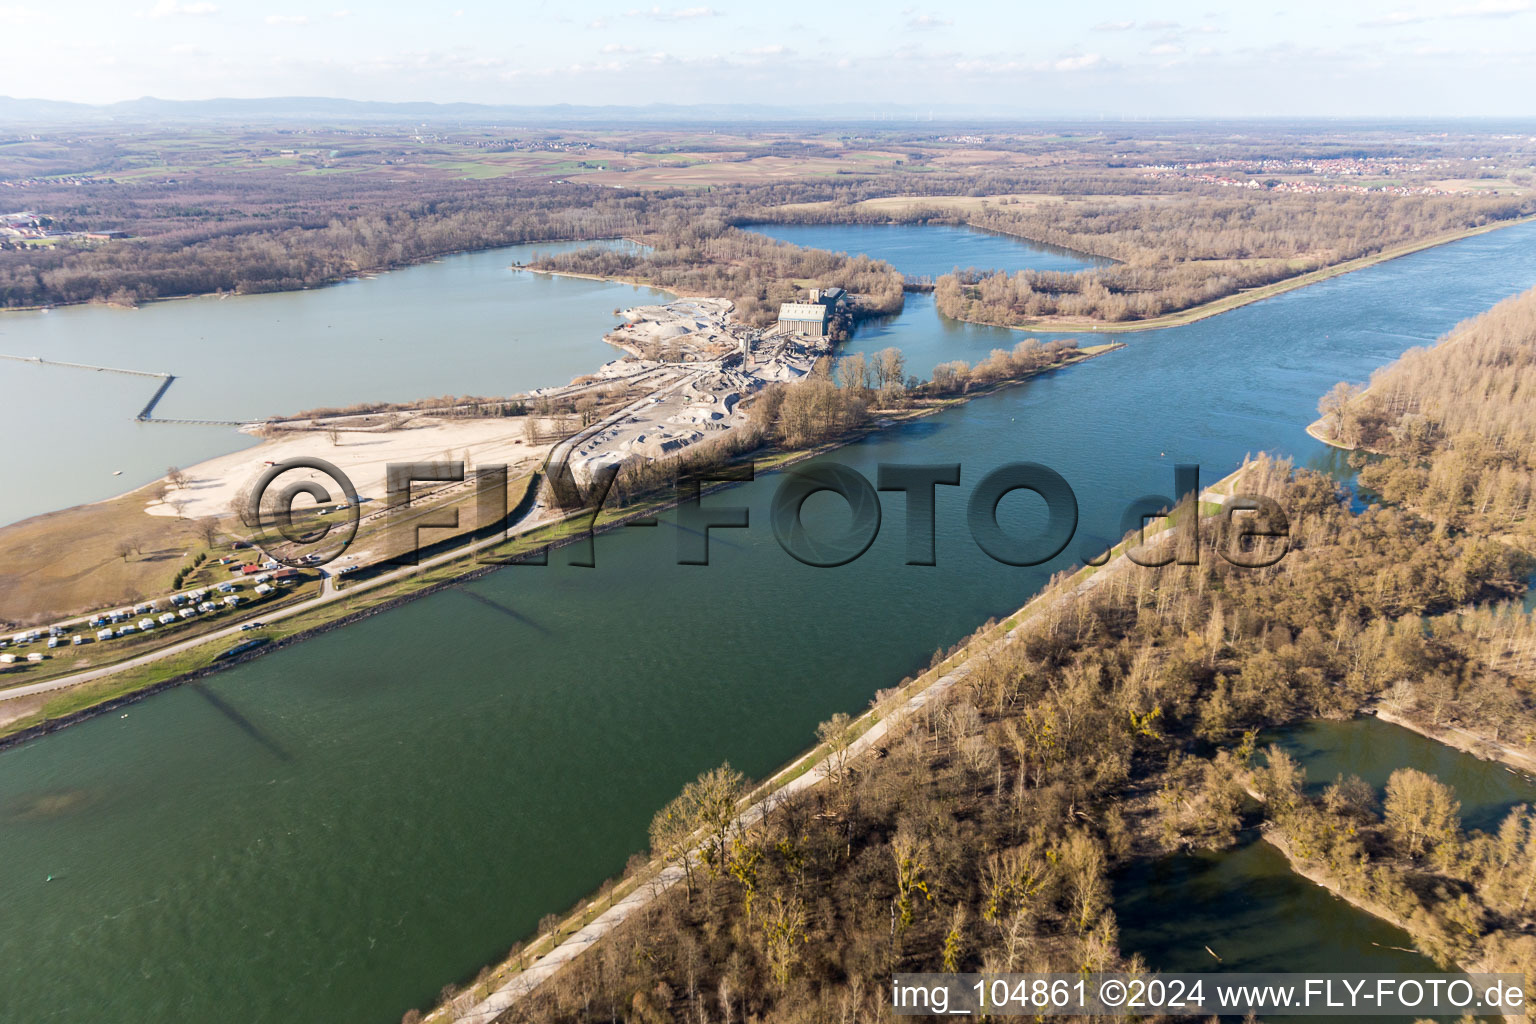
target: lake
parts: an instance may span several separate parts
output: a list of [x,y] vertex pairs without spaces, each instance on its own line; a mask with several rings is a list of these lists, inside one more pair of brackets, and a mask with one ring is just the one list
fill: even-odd
[[[0,353],[176,375],[176,380],[154,411],[155,417],[240,421],[369,401],[402,401],[448,394],[507,394],[566,382],[622,354],[602,340],[616,308],[666,299],[663,293],[627,285],[514,271],[512,262],[579,247],[577,243],[544,243],[456,255],[392,272],[305,291],[151,302],[135,310],[87,304],[42,311],[0,312]],[[0,436],[40,440],[5,453],[11,485],[0,492],[0,526],[36,514],[120,494],[163,476],[169,466],[186,466],[257,442],[229,427],[134,422],[160,382],[149,378],[0,360]]]
[[[904,508],[886,495],[880,536],[864,557],[839,569],[811,569],[779,550],[767,522],[776,474],[705,498],[708,506],[747,506],[750,528],[711,531],[710,566],[678,566],[674,520],[598,538],[595,569],[574,568],[558,553],[547,568],[512,567],[219,674],[0,755],[0,985],[13,1018],[209,1020],[237,1011],[241,1021],[389,1022],[500,955],[549,912],[567,908],[644,847],[650,815],[696,773],[723,760],[762,778],[811,743],[815,724],[837,711],[855,712],[986,619],[1017,609],[1049,576],[1116,535],[1122,507],[1140,494],[1169,492],[1174,462],[1196,462],[1211,482],[1260,449],[1323,465],[1336,457],[1304,434],[1320,395],[1338,379],[1354,380],[1536,281],[1536,224],[1490,233],[1321,283],[1174,330],[1116,336],[1129,347],[827,455],[873,479],[880,462],[961,462],[962,487],[938,489],[938,566],[904,566]],[[1083,517],[1078,537],[1055,562],[1023,570],[981,555],[963,523],[969,489],[991,468],[1017,459],[1047,463],[1075,488]],[[963,353],[995,344],[916,302],[886,328],[930,350]],[[1004,517],[1027,524],[1040,513],[1021,499],[1004,502]],[[426,389],[493,391],[481,374]],[[591,321],[600,333],[617,294],[601,291]],[[845,512],[812,501],[808,519],[834,524]],[[337,293],[324,290],[283,297],[300,305]],[[365,283],[385,290],[414,270]],[[165,305],[199,316],[201,301]]]

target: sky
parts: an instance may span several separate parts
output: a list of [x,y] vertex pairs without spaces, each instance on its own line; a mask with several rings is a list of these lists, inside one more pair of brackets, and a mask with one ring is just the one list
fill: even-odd
[[10,44],[0,72],[0,95],[103,103],[149,95],[173,99],[309,95],[369,100],[592,105],[698,104],[859,105],[1039,116],[1182,117],[1242,116],[1536,116],[1536,0],[1335,0],[1331,2],[1215,4],[1213,0],[1076,3],[1051,2],[929,3],[685,0],[675,4],[444,1],[447,5],[353,0],[0,0],[0,33]]

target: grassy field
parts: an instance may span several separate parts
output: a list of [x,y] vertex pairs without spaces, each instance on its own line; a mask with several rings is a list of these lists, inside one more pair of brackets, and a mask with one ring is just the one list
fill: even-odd
[[[49,513],[0,528],[0,620],[17,624],[32,624],[167,594],[177,570],[206,545],[193,524],[173,517],[149,516],[144,510],[147,504],[158,500],[165,484],[159,481],[117,498]],[[122,540],[134,546],[125,559],[116,549]]]

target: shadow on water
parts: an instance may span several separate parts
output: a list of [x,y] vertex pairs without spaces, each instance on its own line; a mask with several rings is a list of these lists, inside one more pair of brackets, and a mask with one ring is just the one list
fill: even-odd
[[267,735],[252,722],[222,698],[208,690],[203,683],[195,682],[190,685],[190,689],[201,697],[210,705],[224,716],[239,729],[282,761],[287,762],[292,761],[292,755]]
[[1318,796],[1340,774],[1354,774],[1376,789],[1378,805],[1392,772],[1402,768],[1416,768],[1452,787],[1460,804],[1460,816],[1464,828],[1494,832],[1512,808],[1521,804],[1536,805],[1536,780],[1495,761],[1486,761],[1371,715],[1340,721],[1311,720],[1265,732],[1258,738],[1261,749],[1273,742],[1293,756],[1305,770],[1308,794]]
[[[677,531],[705,539],[710,546],[718,546],[737,551],[745,550],[740,544],[734,543],[727,538],[722,536],[718,529],[708,532],[699,530],[676,522],[675,517],[664,517],[656,521],[674,527]],[[633,525],[639,526],[654,525],[638,523]]]
[[527,626],[544,636],[552,635],[550,630],[546,627],[518,611],[482,594],[476,592],[466,587],[461,586],[454,589],[462,595],[480,603],[522,624]]
[[[1151,968],[1167,972],[1432,972],[1439,968],[1416,950],[1409,934],[1356,908],[1291,871],[1284,856],[1249,829],[1236,849],[1220,852],[1196,851],[1136,862],[1115,875],[1114,902],[1123,952],[1140,954]],[[1375,1017],[1407,1023],[1415,1017]],[[1265,1020],[1305,1019],[1271,1016]]]
[[901,439],[915,439],[931,437],[949,428],[950,425],[933,416],[897,425],[884,433],[880,440]]

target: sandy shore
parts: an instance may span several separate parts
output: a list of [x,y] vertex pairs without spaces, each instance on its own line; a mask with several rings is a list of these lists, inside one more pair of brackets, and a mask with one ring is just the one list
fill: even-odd
[[1536,771],[1536,754],[1453,725],[1434,727],[1393,712],[1377,703],[1372,710],[1380,720],[1409,730],[1434,741],[1470,754],[1484,760],[1494,760],[1524,771]]
[[[230,515],[234,501],[271,464],[299,457],[318,458],[334,465],[347,474],[361,497],[381,501],[386,491],[386,466],[390,463],[445,461],[464,461],[468,470],[486,464],[529,465],[543,458],[550,447],[527,442],[523,417],[470,419],[421,416],[398,429],[385,432],[340,432],[334,444],[326,431],[288,430],[254,447],[211,459],[183,470],[187,480],[183,486],[169,489],[165,501],[153,500],[145,508],[150,515],[190,518]],[[318,472],[309,475],[335,494],[335,486]],[[306,474],[297,472],[283,475],[283,485],[303,478]]]

